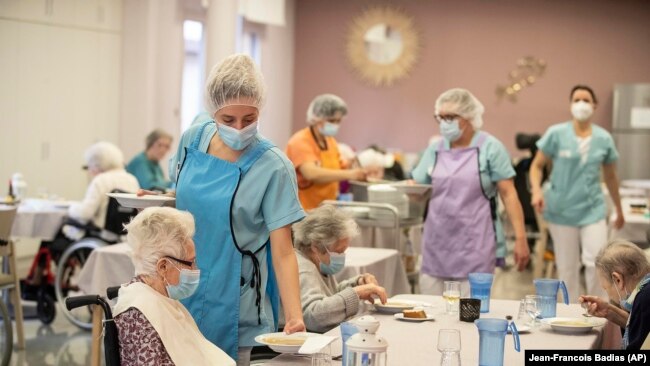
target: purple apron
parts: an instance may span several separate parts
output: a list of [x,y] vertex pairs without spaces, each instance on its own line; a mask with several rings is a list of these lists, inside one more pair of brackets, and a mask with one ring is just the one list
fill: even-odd
[[444,140],[439,143],[435,164],[431,174],[432,182],[432,196],[429,203],[428,213],[424,227],[424,236],[422,273],[435,277],[452,278],[467,278],[469,273],[476,272],[492,273],[495,269],[496,255],[496,238],[491,201],[484,192],[481,183],[479,164],[479,150],[488,135],[480,132],[475,144],[471,147],[444,150]]

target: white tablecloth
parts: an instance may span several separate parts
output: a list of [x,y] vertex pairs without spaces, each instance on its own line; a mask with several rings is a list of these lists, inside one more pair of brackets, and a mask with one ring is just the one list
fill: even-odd
[[[410,299],[435,304],[435,308],[426,308],[435,315],[435,321],[417,323],[395,320],[393,316],[376,313],[371,314],[382,322],[378,332],[388,343],[388,365],[430,366],[439,364],[441,355],[437,350],[437,337],[439,329],[459,329],[461,333],[461,365],[478,365],[479,337],[475,324],[458,321],[458,315],[448,315],[444,313],[445,306],[442,297],[423,295],[400,295],[395,298]],[[573,335],[555,333],[548,326],[543,325],[529,333],[520,335],[521,349],[519,353],[514,350],[512,335],[506,335],[504,355],[504,366],[524,365],[524,351],[532,349],[590,349],[602,347],[604,327],[595,328],[589,334]],[[505,319],[506,315],[517,316],[519,302],[511,300],[492,300],[490,305],[491,313],[481,314],[481,318],[496,318]],[[291,365],[310,365],[310,358],[299,358],[289,355],[284,355],[264,364],[268,366]],[[567,305],[558,304],[556,316],[567,317],[580,317],[584,310],[577,304]],[[340,339],[332,344],[332,355],[341,354],[341,343]],[[340,329],[336,328],[325,334],[340,336]],[[340,365],[339,361],[334,361],[332,365]]]
[[[131,260],[131,248],[126,242],[96,249],[91,253],[79,276],[79,286],[86,294],[96,294],[105,295],[106,288],[129,282],[134,275],[135,269]],[[374,274],[381,285],[385,287],[389,294],[409,293],[410,289],[401,259],[397,251],[389,249],[357,248],[351,247],[346,251],[346,267],[337,275],[337,279],[345,279],[366,272]]]
[[67,215],[67,208],[71,203],[67,201],[52,201],[36,199],[27,199],[18,206],[17,214],[12,229],[12,236],[38,238],[42,240],[52,240],[59,230]]

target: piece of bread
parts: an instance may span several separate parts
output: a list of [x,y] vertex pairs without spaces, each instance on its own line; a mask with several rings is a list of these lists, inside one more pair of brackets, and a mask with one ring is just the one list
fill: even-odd
[[424,310],[418,310],[412,309],[414,310],[404,310],[403,312],[403,316],[406,318],[427,318],[427,316]]

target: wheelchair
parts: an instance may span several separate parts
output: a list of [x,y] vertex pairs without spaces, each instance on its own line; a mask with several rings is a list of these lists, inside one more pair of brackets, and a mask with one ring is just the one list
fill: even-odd
[[[69,220],[65,225],[69,225],[85,232],[84,236],[76,242],[68,239],[60,232],[55,240],[48,245],[42,245],[33,262],[27,278],[21,280],[21,291],[23,299],[37,302],[37,317],[45,324],[49,324],[56,318],[56,307],[57,301],[65,310],[65,298],[81,293],[78,284],[78,277],[81,269],[94,249],[119,242],[123,231],[123,225],[129,222],[131,218],[137,214],[137,210],[120,206],[115,198],[109,198],[105,227],[100,229],[91,224],[83,225]],[[83,329],[91,329],[92,310],[89,306],[80,309],[76,308],[72,311],[63,311],[64,315],[74,324]],[[56,265],[56,270],[51,269],[53,261]],[[123,192],[118,189],[112,192]]]

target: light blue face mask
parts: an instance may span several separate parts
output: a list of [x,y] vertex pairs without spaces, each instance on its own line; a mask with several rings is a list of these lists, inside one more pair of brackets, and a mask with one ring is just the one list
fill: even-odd
[[346,256],[345,253],[339,253],[331,252],[327,251],[330,257],[330,263],[326,264],[321,261],[319,265],[320,270],[322,274],[327,275],[333,275],[339,272],[344,268],[345,264],[345,260]]
[[613,276],[612,275],[613,285],[619,297],[619,303],[621,307],[622,308],[627,311],[630,312],[632,311],[633,304],[627,301],[630,296],[630,295],[627,291],[627,289],[625,289],[626,294],[625,297],[622,297],[620,292],[619,291],[617,285],[616,287],[616,282]]
[[169,261],[175,268],[179,270],[179,281],[177,285],[166,284],[166,287],[169,298],[179,300],[192,296],[197,289],[199,285],[200,281],[200,270],[179,269],[170,259]]
[[337,124],[325,121],[324,125],[318,130],[324,135],[327,136],[335,136],[338,132],[339,128],[339,124]]
[[258,120],[240,130],[217,122],[218,131],[220,138],[226,145],[235,150],[242,150],[244,149],[253,142],[255,137],[258,132]]
[[453,142],[459,139],[463,131],[459,127],[459,122],[457,118],[452,120],[440,120],[440,132],[443,137],[450,142]]

